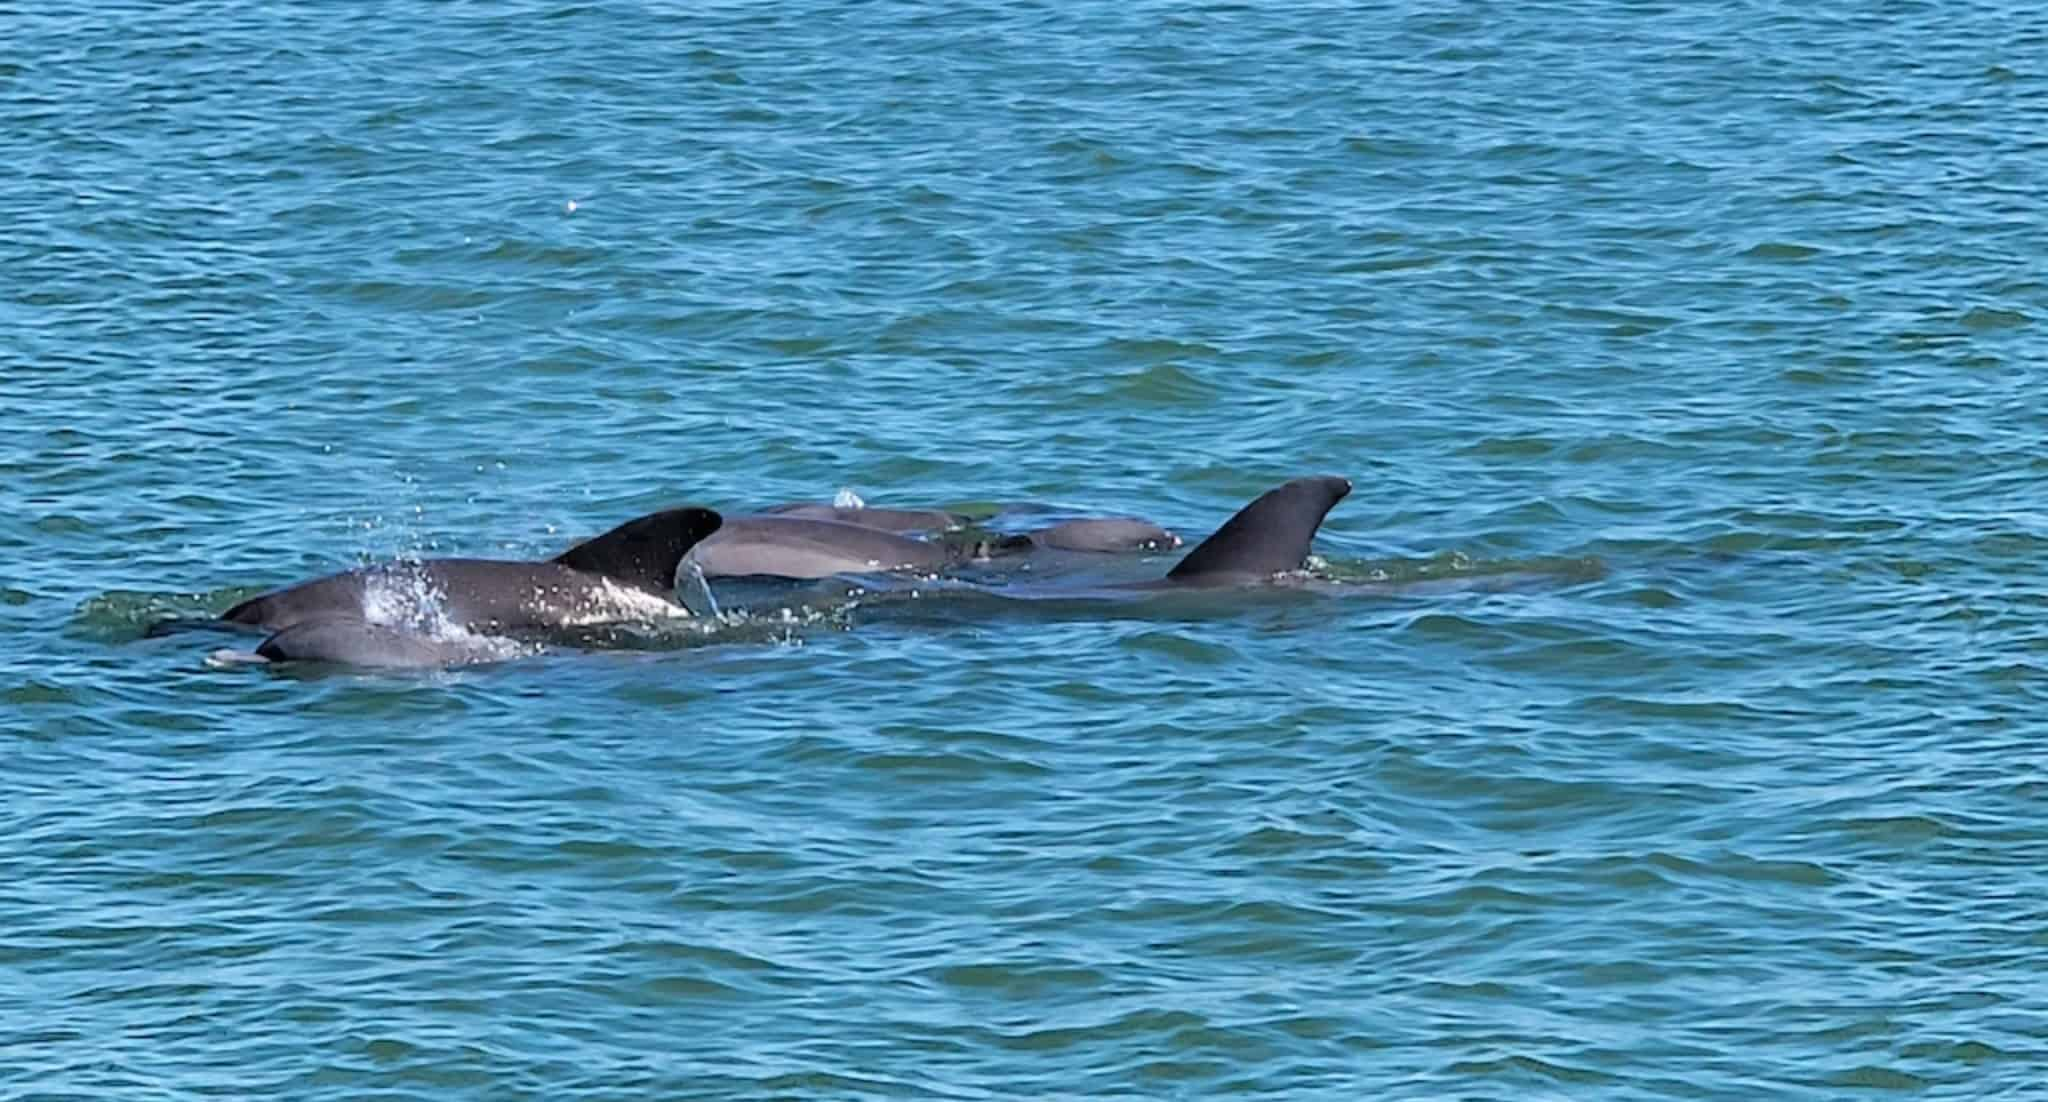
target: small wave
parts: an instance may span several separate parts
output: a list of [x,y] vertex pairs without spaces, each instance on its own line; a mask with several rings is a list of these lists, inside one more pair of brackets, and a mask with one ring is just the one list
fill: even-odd
[[1383,559],[1331,560],[1311,555],[1304,572],[1306,576],[1331,583],[1402,587],[1431,582],[1462,582],[1487,583],[1503,588],[1519,584],[1560,583],[1594,580],[1606,576],[1605,562],[1593,556],[1541,557],[1522,559],[1479,559],[1452,549],[1424,559]]
[[139,639],[148,634],[152,627],[165,622],[210,620],[235,603],[262,591],[254,587],[231,587],[207,592],[187,593],[114,590],[89,598],[81,603],[72,621],[72,630],[85,637],[109,642]]

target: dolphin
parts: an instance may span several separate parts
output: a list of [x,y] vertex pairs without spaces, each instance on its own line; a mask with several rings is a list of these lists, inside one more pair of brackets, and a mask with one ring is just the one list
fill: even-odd
[[842,574],[874,573],[908,569],[932,572],[952,564],[971,552],[857,524],[798,516],[757,514],[726,518],[719,530],[693,547],[686,558],[708,577],[768,576],[795,579],[817,579]]
[[[221,621],[279,632],[315,620],[375,622],[388,619],[393,610],[371,607],[380,601],[411,599],[413,607],[396,610],[402,618],[434,621],[467,633],[535,629],[688,614],[672,597],[678,565],[688,551],[719,528],[723,518],[709,509],[679,508],[639,517],[546,561],[529,562],[455,558],[392,563],[338,573],[252,598],[222,613]],[[354,647],[358,652],[385,634],[357,632]]]

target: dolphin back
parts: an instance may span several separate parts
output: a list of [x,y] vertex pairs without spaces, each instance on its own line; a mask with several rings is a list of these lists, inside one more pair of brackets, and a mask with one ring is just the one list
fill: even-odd
[[1302,567],[1314,536],[1329,510],[1352,490],[1348,480],[1330,475],[1295,479],[1265,493],[1239,511],[1216,532],[1200,544],[1169,572],[1167,581],[1178,584],[1220,584],[1265,577]]
[[755,576],[806,579],[902,569],[938,569],[952,561],[947,547],[876,528],[830,520],[787,515],[743,515],[734,517],[695,550],[691,560],[710,577]]
[[627,522],[612,530],[574,546],[551,561],[577,571],[599,575],[653,594],[665,596],[673,591],[680,561],[696,544],[718,530],[723,520],[717,512],[701,508],[681,508],[654,513]]

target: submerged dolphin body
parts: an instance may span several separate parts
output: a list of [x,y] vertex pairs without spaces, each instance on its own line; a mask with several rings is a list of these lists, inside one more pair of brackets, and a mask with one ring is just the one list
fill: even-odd
[[[448,559],[393,563],[339,573],[252,598],[222,613],[221,621],[265,629],[274,634],[257,652],[275,660],[314,659],[365,665],[438,665],[482,654],[464,637],[483,632],[530,630],[688,614],[672,597],[677,568],[689,550],[720,527],[721,517],[710,509],[684,508],[641,516],[544,562]],[[382,601],[399,607],[375,608]]]
[[[1171,550],[1182,545],[1179,536],[1151,522],[1136,518],[1109,517],[1072,519],[980,545],[986,552],[999,553],[1041,548],[1108,553]],[[899,508],[802,502],[777,505],[761,511],[762,516],[834,521],[899,534],[956,532],[970,525],[969,517],[939,509]]]
[[440,668],[504,659],[522,651],[508,640],[462,633],[447,636],[427,634],[404,627],[349,618],[305,619],[271,635],[255,650],[257,656],[270,662],[321,662],[382,669]]
[[[1172,550],[1182,545],[1180,537],[1157,524],[1137,518],[1117,517],[1072,519],[1017,534],[975,538],[966,516],[938,509],[909,509],[817,503],[789,503],[768,508],[753,518],[728,518],[726,529],[695,557],[709,576],[758,575],[799,578],[900,569],[932,570],[964,561],[1042,549],[1110,553]],[[842,528],[806,527],[785,523],[794,520],[821,521],[861,527],[904,537],[901,541],[876,541],[854,537]],[[910,539],[910,533],[938,534],[944,542],[932,543]]]
[[[771,577],[806,580],[851,574],[865,574],[907,570],[930,573],[972,561],[1043,548],[1074,551],[1117,552],[1171,549],[1180,545],[1179,537],[1149,522],[1122,518],[1073,520],[1022,535],[976,540],[956,535],[942,541],[921,540],[869,525],[783,513],[728,517],[719,531],[695,547],[687,558],[709,577]],[[875,510],[839,510],[845,514],[867,514]]]
[[1065,521],[1027,533],[1024,538],[1034,546],[1061,550],[1112,553],[1173,550],[1183,543],[1178,535],[1154,523],[1139,518],[1084,518]]

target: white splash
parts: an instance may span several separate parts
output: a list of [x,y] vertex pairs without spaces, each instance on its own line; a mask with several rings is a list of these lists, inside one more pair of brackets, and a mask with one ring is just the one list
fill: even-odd
[[850,487],[841,487],[837,492],[833,500],[833,507],[837,509],[844,509],[848,510],[865,508],[865,501]]
[[576,601],[573,608],[565,605],[559,593],[537,588],[533,594],[533,604],[553,609],[558,618],[555,623],[564,627],[584,627],[610,623],[631,622],[655,624],[692,618],[691,609],[668,598],[628,586],[617,585],[608,579],[600,579],[587,598]]
[[433,638],[453,638],[468,633],[448,618],[445,607],[445,595],[416,560],[401,560],[366,573],[363,616],[367,622],[405,628]]
[[539,653],[540,645],[475,631],[449,617],[443,591],[416,560],[400,560],[366,574],[363,617],[371,623],[401,628],[429,639],[454,645],[458,657],[450,665],[495,661]]
[[723,616],[709,581],[700,564],[692,557],[686,557],[683,564],[684,592],[684,602],[687,606],[690,596],[700,594],[710,617],[716,620],[722,620]]

